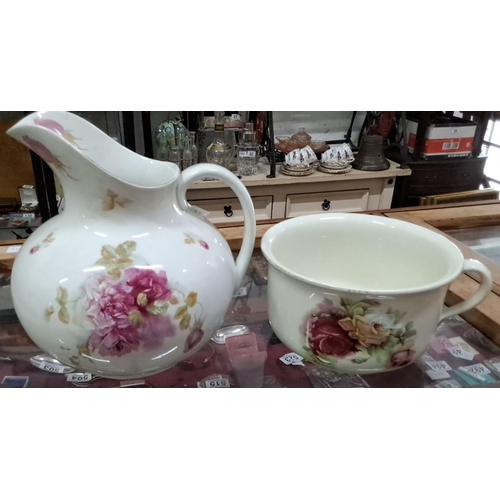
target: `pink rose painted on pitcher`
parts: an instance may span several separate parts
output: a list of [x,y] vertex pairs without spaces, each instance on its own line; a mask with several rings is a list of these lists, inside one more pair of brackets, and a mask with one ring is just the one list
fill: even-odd
[[[191,292],[185,296],[170,289],[166,271],[156,272],[150,269],[132,267],[136,243],[132,241],[127,241],[115,247],[108,245],[102,246],[101,257],[96,263],[107,269],[107,273],[97,273],[88,277],[82,286],[83,296],[77,299],[79,313],[73,319],[80,322],[90,333],[86,344],[79,349],[83,352],[97,352],[104,357],[121,357],[136,351],[151,351],[162,347],[165,339],[179,335],[186,335],[185,352],[195,348],[203,338],[202,321],[199,317],[192,318],[191,313],[198,307],[202,309],[196,292]],[[59,306],[58,317],[64,323],[70,323],[68,294],[64,288],[59,287],[56,301]],[[46,321],[50,321],[51,316],[56,312],[52,305],[45,312]],[[168,314],[170,306],[177,306],[174,316]]]

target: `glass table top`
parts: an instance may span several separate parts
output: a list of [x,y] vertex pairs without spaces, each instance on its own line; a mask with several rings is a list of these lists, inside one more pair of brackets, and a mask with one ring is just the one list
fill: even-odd
[[481,254],[497,265],[500,265],[500,226],[488,226],[484,227],[478,227],[472,228],[448,230],[444,232],[450,236],[463,243],[473,250]]
[[[481,387],[500,387],[500,348],[460,317],[452,317],[440,325],[435,339],[425,354],[413,364],[392,372],[362,376],[341,374],[304,361],[291,364],[287,356],[291,352],[273,332],[267,317],[267,264],[261,253],[256,251],[252,259],[246,277],[226,316],[224,326],[243,325],[248,328],[248,333],[227,339],[227,343],[219,344],[212,340],[200,351],[187,360],[164,372],[144,379],[121,381],[95,377],[89,381],[80,375],[73,375],[76,381],[68,381],[65,374],[47,372],[38,368],[31,363],[30,358],[42,353],[30,340],[17,320],[10,297],[9,276],[3,275],[0,280],[0,387],[26,386],[31,387],[124,387],[235,388],[248,387],[271,388],[360,388]],[[257,345],[259,353],[250,364],[244,363],[234,353],[235,344],[242,346],[245,342],[249,345]],[[466,356],[457,357],[452,347],[466,344]]]

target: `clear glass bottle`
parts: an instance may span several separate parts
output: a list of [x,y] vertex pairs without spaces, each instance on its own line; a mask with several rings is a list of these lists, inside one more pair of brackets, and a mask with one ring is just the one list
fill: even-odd
[[163,133],[157,137],[157,141],[158,147],[156,154],[156,159],[162,161],[168,161],[168,143],[166,134]]
[[168,152],[168,161],[174,163],[180,168],[182,167],[181,152],[179,146],[175,145],[171,146]]
[[212,143],[207,147],[206,154],[207,162],[219,165],[229,169],[231,161],[233,160],[233,148],[224,140],[224,132],[225,116],[223,111],[217,111],[215,114],[214,131],[215,129],[215,137]]
[[260,146],[256,143],[255,134],[253,127],[253,123],[249,123],[246,124],[242,140],[236,147],[237,149],[237,174],[243,176],[255,175],[258,170],[258,165],[260,154]]
[[197,144],[196,139],[196,134],[195,130],[190,132],[191,151],[193,162],[193,164],[197,164],[199,160],[198,156],[199,156]]
[[193,152],[191,144],[191,136],[189,136],[185,138],[182,151],[182,170],[184,170],[189,167],[193,165]]

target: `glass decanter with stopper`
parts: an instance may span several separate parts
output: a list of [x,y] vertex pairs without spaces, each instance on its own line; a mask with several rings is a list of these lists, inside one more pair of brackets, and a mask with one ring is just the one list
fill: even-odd
[[215,114],[215,124],[214,122],[215,137],[212,143],[207,147],[206,154],[206,158],[207,162],[219,165],[229,169],[231,163],[233,159],[233,148],[224,140],[224,133],[225,115],[223,111],[217,111]]
[[237,150],[237,174],[243,176],[255,175],[258,170],[258,165],[260,154],[260,147],[256,141],[253,123],[248,122],[245,127],[243,134],[242,141],[236,146]]
[[196,132],[192,131],[191,130],[190,135],[186,137],[182,150],[182,171],[189,167],[198,163],[198,148],[196,145]]

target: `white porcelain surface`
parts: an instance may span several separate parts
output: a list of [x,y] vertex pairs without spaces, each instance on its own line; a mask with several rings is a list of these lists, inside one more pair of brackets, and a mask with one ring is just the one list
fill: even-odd
[[[64,112],[32,113],[7,132],[46,160],[62,183],[66,201],[64,212],[46,222],[29,237],[16,259],[12,274],[12,292],[15,309],[24,328],[39,347],[60,361],[76,368],[112,378],[129,378],[161,372],[193,354],[207,342],[222,323],[233,294],[240,285],[253,250],[255,235],[255,220],[252,202],[248,192],[234,174],[216,165],[204,164],[191,167],[181,174],[175,164],[144,158],[123,147],[88,122],[73,114]],[[229,246],[214,227],[194,215],[184,198],[188,185],[205,177],[213,177],[227,183],[237,195],[245,216],[245,233],[241,251],[235,264]]]
[[[270,322],[276,334],[289,348],[311,362],[347,373],[372,373],[400,368],[410,363],[423,353],[435,334],[439,322],[452,315],[462,313],[480,303],[491,290],[492,282],[489,270],[478,261],[464,259],[458,247],[441,235],[416,225],[388,218],[359,214],[317,214],[290,219],[278,224],[266,232],[262,240],[262,250],[269,263],[268,292]],[[482,282],[473,297],[442,312],[445,295],[450,283],[467,269],[481,274]]]

